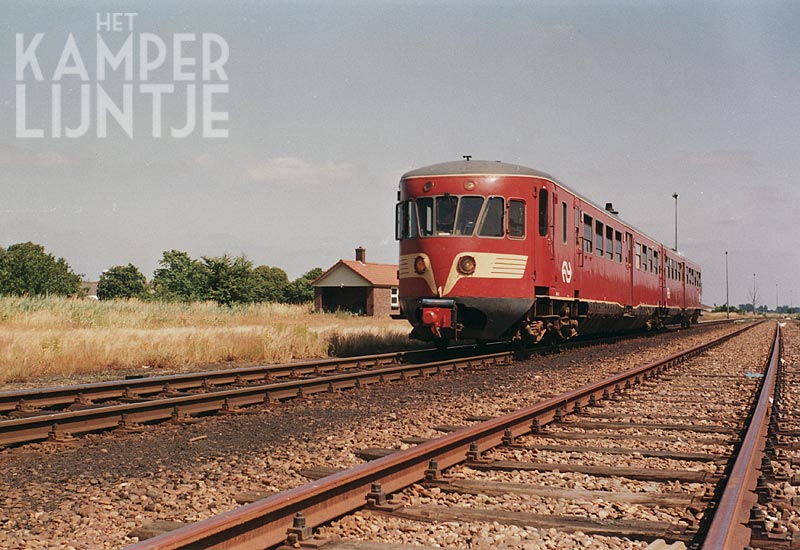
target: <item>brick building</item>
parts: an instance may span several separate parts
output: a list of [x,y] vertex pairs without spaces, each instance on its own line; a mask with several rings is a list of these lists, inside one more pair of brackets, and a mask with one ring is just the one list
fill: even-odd
[[312,283],[315,290],[315,311],[334,311],[341,310],[369,316],[387,316],[399,313],[397,264],[389,264],[367,263],[365,249],[360,247],[356,249],[356,261],[340,260]]

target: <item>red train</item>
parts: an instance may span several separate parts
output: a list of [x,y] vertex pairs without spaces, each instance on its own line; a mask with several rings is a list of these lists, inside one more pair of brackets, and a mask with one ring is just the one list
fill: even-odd
[[527,345],[538,343],[545,337],[563,341],[579,334],[625,331],[678,323],[686,326],[696,322],[700,313],[701,275],[699,266],[622,221],[609,203],[603,210],[545,173],[509,163],[468,160],[442,163],[410,171],[401,177],[396,214],[396,236],[399,240],[399,298],[402,311],[413,326],[411,337],[444,345],[453,340],[515,340]]

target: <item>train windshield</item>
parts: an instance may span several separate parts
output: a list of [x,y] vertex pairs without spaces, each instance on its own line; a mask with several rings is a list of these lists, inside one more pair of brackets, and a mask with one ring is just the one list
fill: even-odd
[[455,235],[461,235],[472,236],[484,201],[484,197],[471,196],[467,196],[461,198],[455,230]]
[[480,196],[458,196],[446,194],[442,196],[416,198],[416,201],[410,199],[397,204],[397,215],[396,238],[401,239],[435,236],[473,236],[477,227],[481,225],[480,236],[503,236],[503,217],[504,201],[502,197],[492,197],[487,200]]

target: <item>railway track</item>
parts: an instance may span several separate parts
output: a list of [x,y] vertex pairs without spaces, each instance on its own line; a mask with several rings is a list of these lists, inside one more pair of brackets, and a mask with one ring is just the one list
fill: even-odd
[[[285,364],[130,379],[41,389],[0,392],[0,430],[0,447],[44,440],[70,441],[75,435],[104,430],[139,431],[143,425],[167,420],[184,421],[193,416],[215,413],[236,413],[243,407],[316,394],[321,392],[346,390],[363,385],[450,372],[456,370],[510,362],[514,355],[506,346],[495,344],[481,348],[483,354],[476,355],[477,346],[460,346],[451,350],[446,359],[431,361],[431,357],[442,356],[432,350],[310,361]],[[613,342],[625,337],[617,337],[580,341],[562,346],[543,347],[537,352],[546,353],[566,348]],[[707,327],[716,326],[719,322],[703,323]],[[493,348],[497,350],[494,354],[484,352]]]
[[[786,387],[785,375],[776,373],[780,362],[780,334],[777,330],[765,372],[726,374],[717,368],[688,375],[677,367],[742,333],[747,327],[714,341],[543,401],[533,406],[456,431],[438,439],[422,442],[404,451],[371,449],[364,456],[375,460],[188,527],[129,547],[133,550],[180,548],[264,548],[282,544],[314,545],[311,528],[371,504],[366,532],[381,532],[380,521],[440,521],[447,525],[490,521],[526,526],[554,527],[647,540],[660,538],[697,544],[706,539],[706,548],[729,548],[728,542],[715,542],[714,532],[729,533],[729,527],[743,521],[736,514],[749,509],[729,491],[738,486],[748,490],[754,464],[761,464],[758,441],[768,425],[748,421],[769,419],[772,379],[777,388]],[[684,509],[679,520],[673,522],[623,518],[591,519],[565,515],[519,512],[519,499],[532,496],[580,500],[605,499],[617,506],[658,506]],[[605,479],[622,475],[648,483],[692,484],[697,494],[675,491],[657,495],[653,489],[604,492],[524,485],[517,482],[469,478],[481,471],[493,474],[510,471],[544,475],[549,471]],[[684,402],[687,414],[669,420],[658,416],[658,400],[650,400],[656,411],[626,411],[620,393],[654,396],[657,378],[669,378],[671,401]],[[514,495],[517,503],[488,510],[453,505],[440,495],[484,495],[480,502],[486,503],[486,495]],[[659,467],[592,464],[596,456],[632,455],[639,461],[654,461]],[[385,498],[412,485],[411,493],[402,496],[405,507]],[[710,525],[708,503],[721,494],[719,511]],[[764,520],[765,536],[777,537],[774,521]],[[745,431],[744,425],[753,426],[733,449],[729,448],[732,437]],[[353,548],[359,545],[349,542],[331,542],[327,548]],[[635,422],[617,418],[634,415],[659,418]],[[623,448],[614,441],[639,442],[637,449]],[[735,514],[726,513],[726,498],[733,498]],[[756,404],[744,399],[761,387]],[[564,460],[563,456],[581,456],[579,465]],[[686,449],[687,441],[701,446],[696,450]],[[666,441],[666,450],[650,443]],[[780,548],[791,548],[785,535]],[[594,407],[602,402],[612,404],[602,409]],[[630,434],[630,429],[652,433]],[[705,393],[698,397],[698,382]],[[382,548],[374,543],[363,548]],[[709,410],[691,409],[711,405]],[[338,528],[326,528],[328,535]],[[579,421],[568,418],[577,413]],[[748,474],[740,478],[739,469]]]
[[322,392],[339,391],[372,384],[444,373],[456,370],[510,362],[512,355],[509,351],[466,358],[407,365],[388,365],[365,369],[363,363],[358,370],[279,382],[269,382],[264,377],[243,387],[213,390],[199,385],[200,393],[175,395],[172,383],[161,384],[157,394],[150,398],[128,396],[126,403],[94,406],[85,401],[80,403],[85,409],[40,414],[31,411],[32,416],[0,421],[0,445],[9,445],[41,440],[67,441],[77,434],[115,428],[130,431],[140,430],[143,424],[167,420],[184,421],[193,416],[218,412],[229,414],[237,412],[242,407],[313,395]]

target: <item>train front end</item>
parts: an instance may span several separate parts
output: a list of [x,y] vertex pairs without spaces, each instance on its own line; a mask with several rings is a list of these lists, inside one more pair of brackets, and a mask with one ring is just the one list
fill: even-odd
[[409,172],[401,178],[396,214],[396,236],[399,241],[399,296],[401,309],[413,327],[411,338],[435,342],[440,346],[456,340],[495,340],[509,336],[534,303],[531,280],[533,262],[527,241],[526,186],[530,180],[520,174],[521,167],[485,161],[462,161],[435,165]]

